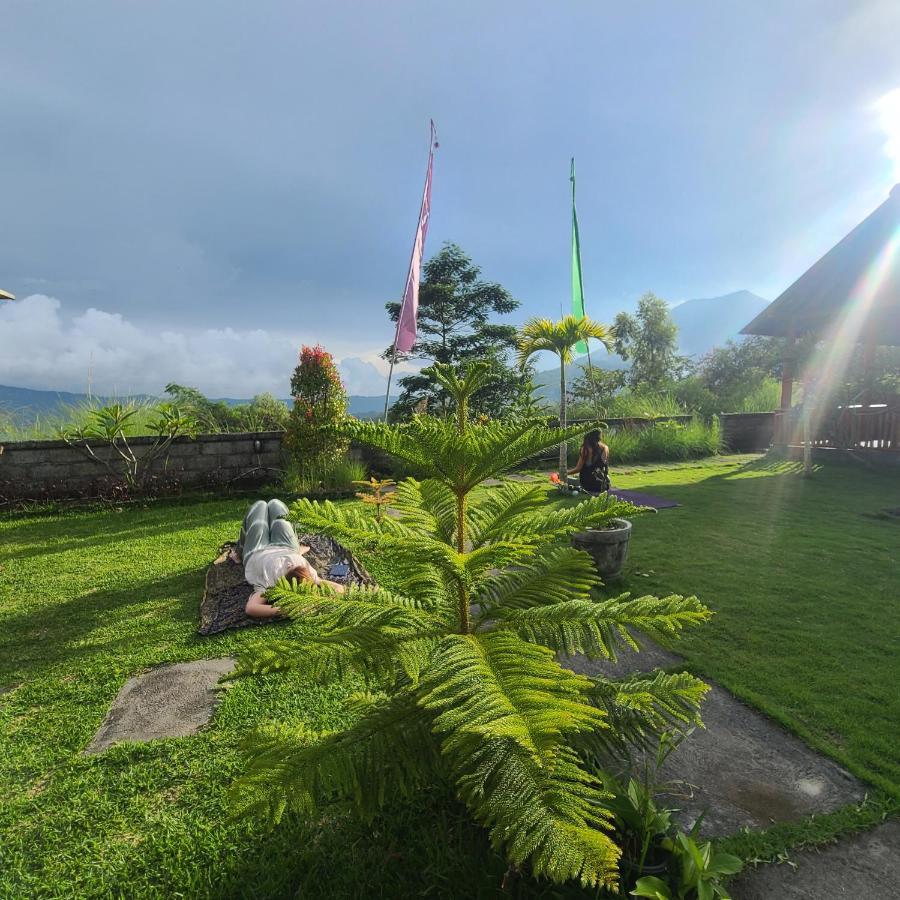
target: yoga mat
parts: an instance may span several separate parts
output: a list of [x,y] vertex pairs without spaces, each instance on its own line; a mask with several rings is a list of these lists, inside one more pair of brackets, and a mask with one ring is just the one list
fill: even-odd
[[639,492],[622,489],[612,488],[609,492],[611,495],[621,500],[630,502],[636,505],[650,507],[657,509],[671,508],[680,506],[680,504],[674,501],[652,495]]

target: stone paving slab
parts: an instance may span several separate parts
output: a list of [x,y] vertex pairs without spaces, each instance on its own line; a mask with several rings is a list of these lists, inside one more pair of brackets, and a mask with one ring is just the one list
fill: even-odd
[[160,666],[128,680],[119,692],[99,730],[85,750],[85,754],[96,754],[121,741],[147,741],[160,738],[185,736],[197,733],[210,720],[218,698],[217,686],[221,677],[231,672],[236,664],[234,658],[226,657]]
[[[667,759],[660,780],[673,782],[665,797],[666,805],[680,810],[676,817],[687,829],[705,812],[700,834],[706,836],[726,836],[744,827],[763,829],[777,822],[795,820],[861,801],[865,794],[864,785],[831,760],[820,755],[771,720],[737,700],[724,689],[713,685],[702,707],[703,729],[695,729]],[[644,653],[623,653],[616,664],[589,661],[580,657],[565,664],[585,674],[603,674],[618,678],[633,672],[677,665],[679,657],[648,641]]]
[[900,822],[888,821],[872,830],[841,839],[838,843],[790,854],[791,864],[770,864],[747,870],[728,885],[734,900],[835,900],[842,898],[857,900],[895,900],[900,897]]

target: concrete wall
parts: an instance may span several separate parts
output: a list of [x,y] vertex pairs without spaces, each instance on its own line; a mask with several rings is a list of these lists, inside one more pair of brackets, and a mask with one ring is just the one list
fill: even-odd
[[719,417],[722,429],[722,439],[725,452],[750,452],[767,450],[773,442],[775,419],[775,412],[764,412],[760,413],[739,413],[721,414]]
[[[151,467],[152,479],[151,490],[163,492],[181,487],[221,486],[229,483],[249,486],[275,480],[283,465],[282,432],[256,433],[202,435],[195,439],[178,438],[171,444],[166,455],[157,459]],[[53,498],[99,496],[109,491],[117,481],[102,464],[87,457],[83,451],[62,441],[29,441],[0,444],[0,501]],[[90,442],[96,453],[101,458],[113,459],[116,472],[122,472],[124,467],[110,448]],[[154,437],[137,437],[128,442],[139,458],[154,441]]]

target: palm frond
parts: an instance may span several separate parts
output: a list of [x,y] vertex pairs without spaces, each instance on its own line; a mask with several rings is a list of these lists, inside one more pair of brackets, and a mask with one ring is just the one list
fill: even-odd
[[477,548],[494,539],[508,537],[508,525],[525,515],[536,513],[546,507],[547,499],[547,490],[545,486],[523,483],[507,482],[471,499],[469,509],[469,537],[473,547]]
[[566,537],[577,531],[593,528],[602,528],[617,518],[630,518],[649,511],[648,508],[636,506],[626,501],[611,501],[604,495],[585,499],[573,505],[551,508],[524,509],[503,517],[489,531],[480,533],[482,537],[488,537],[492,540],[509,540],[535,542],[543,542],[560,537]]
[[428,714],[419,707],[410,692],[402,692],[388,699],[370,697],[358,699],[354,706],[359,718],[345,731],[318,733],[299,727],[270,725],[255,732],[243,747],[249,764],[232,789],[232,802],[238,813],[251,813],[277,823],[288,810],[312,815],[322,804],[337,799],[348,800],[365,818],[371,818],[389,798],[408,795],[435,777],[440,764],[430,738]]
[[473,734],[514,740],[534,755],[559,743],[564,735],[605,726],[604,717],[582,699],[582,692],[591,685],[587,679],[561,668],[549,649],[525,643],[510,632],[448,635],[435,653],[432,664],[422,680],[421,704],[435,714],[434,730],[443,737],[445,751],[452,752]]
[[351,439],[389,453],[414,464],[429,478],[444,482],[455,494],[466,493],[486,479],[506,471],[522,461],[562,442],[580,436],[584,431],[583,424],[565,428],[552,428],[533,421],[470,423],[463,434],[450,422],[428,417],[420,417],[405,425],[394,426],[381,422],[363,422],[351,419],[342,428]]
[[482,620],[494,618],[511,610],[562,603],[573,598],[588,599],[591,590],[600,584],[593,561],[587,553],[571,547],[554,547],[538,555],[532,554],[528,561],[484,579],[473,599],[482,609]]
[[640,649],[639,643],[631,633],[631,628],[651,638],[660,639],[677,635],[683,628],[700,624],[712,617],[712,611],[700,602],[696,596],[669,595],[661,598],[649,595],[633,599],[628,592],[617,597],[596,602],[595,606],[608,627],[609,647],[613,649],[623,644],[635,650]]
[[700,705],[710,688],[706,682],[686,672],[670,673],[658,671],[650,674],[635,674],[620,680],[595,679],[594,685],[588,692],[588,697],[613,720],[627,714],[639,718],[644,727],[657,733],[674,727],[693,726],[702,726],[699,714]]
[[394,507],[401,513],[405,527],[423,532],[452,546],[456,544],[456,498],[444,482],[431,479],[420,482],[413,479],[406,479],[397,485]]
[[522,642],[509,632],[449,636],[438,648],[422,680],[419,702],[434,715],[432,728],[442,739],[442,750],[462,797],[478,820],[489,828],[493,844],[503,848],[514,863],[530,862],[535,873],[560,881],[577,877],[584,885],[614,884],[619,850],[602,830],[610,821],[604,807],[605,795],[599,781],[581,768],[578,757],[565,743],[572,736],[605,728],[605,715],[593,716],[582,696],[586,679],[561,668],[549,650]]
[[562,361],[567,363],[571,361],[573,348],[579,343],[594,339],[600,341],[607,350],[611,345],[611,335],[606,327],[586,317],[577,318],[571,314],[555,322],[548,318],[533,317],[527,321],[519,331],[517,357],[520,366],[524,366],[530,357],[539,351],[548,351],[561,357]]

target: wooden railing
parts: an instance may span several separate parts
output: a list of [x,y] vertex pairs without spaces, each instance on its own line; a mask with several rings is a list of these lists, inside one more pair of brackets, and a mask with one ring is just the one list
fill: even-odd
[[[849,450],[884,451],[900,451],[900,407],[893,405],[852,405],[828,410],[823,417],[816,417],[816,423],[810,443],[815,447]],[[776,443],[800,445],[805,443],[801,408],[791,410],[786,416],[783,412],[776,412]]]

